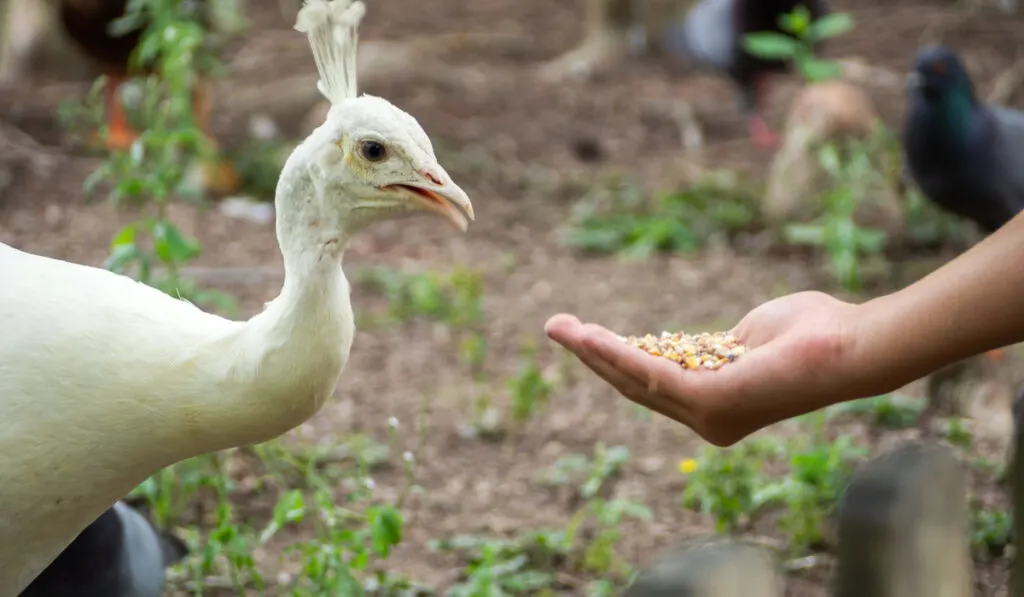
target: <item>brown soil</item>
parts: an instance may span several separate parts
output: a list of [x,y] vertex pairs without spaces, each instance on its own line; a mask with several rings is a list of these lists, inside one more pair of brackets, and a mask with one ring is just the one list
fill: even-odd
[[[419,481],[429,492],[410,503],[408,536],[391,565],[417,580],[444,590],[458,577],[459,563],[426,550],[427,539],[458,533],[502,533],[565,524],[571,505],[535,483],[534,473],[569,451],[590,454],[596,441],[629,446],[633,457],[615,492],[642,498],[656,513],[652,524],[629,524],[622,554],[642,566],[666,547],[710,528],[707,518],[680,508],[679,459],[694,455],[703,443],[685,428],[658,416],[646,419],[581,366],[574,365],[572,382],[558,390],[546,412],[498,443],[465,438],[460,432],[473,398],[486,391],[505,404],[504,380],[515,373],[521,341],[535,339],[541,362],[557,364],[561,355],[543,336],[542,324],[552,314],[566,310],[624,333],[677,329],[724,329],[761,301],[796,290],[829,287],[805,256],[776,256],[714,247],[694,256],[660,256],[636,266],[612,257],[579,257],[559,243],[559,229],[588,182],[624,171],[652,189],[668,189],[685,180],[676,128],[656,105],[679,96],[694,103],[708,124],[708,145],[698,157],[703,167],[730,168],[762,177],[770,157],[747,142],[728,82],[707,73],[673,78],[647,65],[627,64],[590,83],[545,86],[534,75],[537,64],[570,48],[580,40],[582,1],[440,0],[431,4],[396,0],[371,3],[361,36],[364,41],[467,31],[500,31],[528,39],[528,48],[457,48],[445,60],[472,73],[479,82],[461,87],[423,74],[414,81],[378,81],[362,90],[386,97],[415,116],[433,138],[441,161],[473,199],[478,219],[463,237],[432,217],[386,223],[365,234],[346,255],[346,269],[372,265],[445,270],[460,264],[481,272],[485,280],[490,382],[473,382],[458,361],[458,344],[441,327],[425,322],[360,330],[335,401],[297,433],[304,439],[335,439],[356,431],[383,436],[389,415],[410,428],[425,399],[427,406],[427,442],[416,454]],[[81,183],[99,161],[60,149],[61,134],[52,117],[58,103],[88,86],[44,82],[22,87],[0,98],[3,117],[51,148],[53,167],[36,172],[17,154],[0,153],[11,179],[0,193],[0,240],[32,252],[95,265],[107,255],[110,236],[131,214],[114,215],[108,204],[84,200]],[[1013,62],[1024,17],[1006,16],[987,7],[973,12],[939,1],[835,1],[857,19],[856,29],[828,49],[831,56],[856,57],[902,76],[918,44],[941,40],[962,51],[982,91]],[[178,216],[206,247],[198,266],[234,272],[218,285],[238,297],[246,313],[255,312],[278,291],[282,273],[273,227],[230,219],[214,212],[197,221],[184,206]],[[223,139],[243,138],[247,114],[233,112],[231,90],[254,89],[268,77],[306,72],[311,86],[316,72],[303,40],[272,2],[250,8],[254,28],[230,54],[232,69],[217,98],[215,125]],[[890,126],[897,125],[903,113],[902,87],[869,88]],[[826,595],[827,569],[791,579],[789,594],[804,597]],[[798,84],[789,76],[774,85],[770,123],[777,128]],[[979,565],[980,591],[1002,582],[1004,560]],[[584,163],[573,154],[580,140],[597,140],[605,159]],[[381,301],[357,286],[353,297],[357,312],[379,308]],[[886,433],[867,434],[861,424],[851,424],[843,429],[887,445]],[[799,427],[782,423],[765,434],[798,434]],[[290,135],[297,132],[300,112],[281,122]],[[400,476],[384,472],[377,484],[397,486]],[[1005,368],[1022,369],[1015,354]],[[1008,102],[1024,106],[1024,96]]]

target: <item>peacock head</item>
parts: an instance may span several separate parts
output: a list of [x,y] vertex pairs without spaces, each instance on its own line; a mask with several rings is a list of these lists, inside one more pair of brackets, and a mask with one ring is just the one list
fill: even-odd
[[474,216],[472,203],[466,193],[452,179],[436,158],[429,138],[415,118],[380,97],[365,95],[334,104],[315,138],[319,138],[318,170],[325,189],[344,188],[344,193],[328,193],[344,214],[346,225],[351,231],[377,220],[426,211],[444,216],[461,231],[465,231]]
[[315,153],[313,175],[325,198],[350,232],[374,221],[409,213],[428,211],[444,216],[463,232],[475,215],[470,199],[438,162],[427,134],[415,118],[384,99],[368,95],[356,96],[356,54],[358,26],[365,12],[363,2],[350,0],[307,0],[298,16],[296,29],[307,33],[320,76],[317,88],[332,103],[326,121],[303,143]]

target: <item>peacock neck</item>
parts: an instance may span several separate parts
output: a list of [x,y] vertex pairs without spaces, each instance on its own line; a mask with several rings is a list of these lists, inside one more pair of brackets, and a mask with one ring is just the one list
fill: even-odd
[[230,372],[231,397],[220,396],[219,406],[207,411],[210,416],[222,421],[220,430],[231,429],[215,437],[216,445],[203,447],[209,450],[266,441],[300,425],[316,413],[333,393],[347,358],[354,334],[354,320],[350,300],[350,288],[340,265],[347,241],[338,225],[325,225],[323,189],[318,189],[311,160],[304,160],[301,149],[295,152],[282,171],[276,194],[277,234],[284,261],[285,277],[281,293],[222,347],[231,357],[225,364]]

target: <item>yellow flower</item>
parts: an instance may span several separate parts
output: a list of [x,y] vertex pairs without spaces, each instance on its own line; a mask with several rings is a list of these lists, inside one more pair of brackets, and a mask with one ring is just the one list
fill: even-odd
[[679,469],[682,474],[688,474],[694,472],[698,467],[698,462],[694,459],[690,458],[688,459],[684,459],[679,462]]

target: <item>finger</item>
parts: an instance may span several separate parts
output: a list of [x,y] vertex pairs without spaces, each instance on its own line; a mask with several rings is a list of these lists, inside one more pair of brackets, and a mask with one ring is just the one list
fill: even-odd
[[579,319],[569,314],[561,313],[553,316],[547,320],[544,327],[545,333],[553,340],[566,348],[575,352],[579,351],[580,346],[579,342],[581,337],[582,325]]
[[678,396],[658,391],[638,381],[597,356],[592,354],[586,354],[580,358],[586,365],[603,379],[614,387],[622,396],[635,403],[650,409],[677,422],[692,428],[693,420],[688,405],[678,400]]
[[[549,319],[544,328],[550,337],[572,351],[585,365],[627,399],[651,409],[678,422],[691,426],[688,406],[680,402],[678,394],[667,394],[661,391],[664,386],[663,380],[669,380],[679,375],[679,366],[646,354],[623,343],[616,334],[597,324],[583,324],[572,315],[560,314]],[[628,356],[653,361],[655,366],[664,364],[669,366],[657,375],[641,375],[631,374],[602,357],[591,347],[592,337],[610,338],[616,348],[636,353]]]
[[602,359],[591,354],[582,353],[577,356],[585,365],[606,382],[614,387],[619,393],[633,401],[638,401],[642,403],[650,397],[646,388],[639,384],[636,380],[620,371]]
[[588,327],[600,328],[594,324],[583,325],[575,316],[567,314],[558,314],[549,318],[545,325],[545,331],[549,337],[573,352],[583,363],[606,382],[610,384],[623,394],[636,392],[638,388],[633,380],[613,368],[606,362],[585,351],[581,343]]

